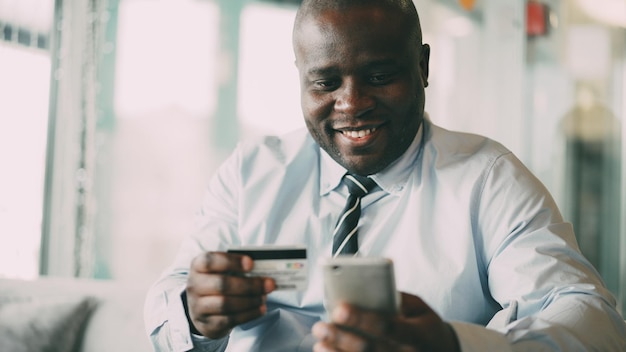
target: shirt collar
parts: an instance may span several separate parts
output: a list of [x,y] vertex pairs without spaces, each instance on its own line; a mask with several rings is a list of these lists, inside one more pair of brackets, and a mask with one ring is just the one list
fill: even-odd
[[[412,143],[401,157],[399,158],[381,172],[371,176],[382,189],[388,193],[395,194],[402,191],[407,181],[415,161],[418,157],[421,148],[423,137],[424,123],[426,123],[427,117],[425,113],[424,118]],[[341,181],[347,170],[339,164],[324,150],[320,148],[320,196],[324,196],[340,185]]]
[[319,147],[321,152],[320,164],[320,196],[324,196],[337,187],[340,183],[347,170],[337,163],[326,151]]

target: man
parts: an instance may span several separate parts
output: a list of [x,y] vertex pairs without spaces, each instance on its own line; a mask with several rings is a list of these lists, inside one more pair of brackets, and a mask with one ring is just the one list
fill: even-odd
[[[151,289],[146,305],[146,327],[158,351],[246,351],[326,351],[447,351],[626,350],[626,325],[615,309],[615,302],[598,275],[578,250],[571,226],[563,221],[555,203],[540,182],[504,147],[486,138],[444,130],[432,124],[424,113],[425,88],[428,84],[429,45],[423,44],[417,13],[411,0],[304,0],[295,20],[293,43],[300,77],[302,109],[308,131],[297,131],[281,137],[269,137],[258,143],[242,143],[211,180],[201,212],[199,230],[185,241],[173,265]],[[375,188],[361,198],[361,215],[358,225],[358,255],[386,257],[394,260],[397,288],[403,292],[399,315],[376,313],[342,303],[325,317],[319,262],[333,252],[333,232],[348,194],[345,172],[375,180]],[[304,292],[276,291],[273,279],[242,276],[254,266],[249,256],[224,253],[233,246],[265,244],[307,245],[309,284]]]

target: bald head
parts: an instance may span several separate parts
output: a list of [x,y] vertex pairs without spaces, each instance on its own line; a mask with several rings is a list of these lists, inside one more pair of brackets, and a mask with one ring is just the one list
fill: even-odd
[[418,45],[422,45],[422,33],[418,14],[412,0],[303,0],[295,18],[293,37],[295,42],[299,37],[303,22],[308,19],[316,17],[326,12],[336,12],[341,13],[356,8],[369,8],[382,10],[394,14],[398,21],[402,21],[409,36],[411,41]]
[[357,175],[370,175],[384,170],[402,155],[413,142],[423,118],[425,95],[424,89],[428,83],[429,46],[422,43],[420,26],[416,10],[411,0],[304,0],[296,17],[293,41],[295,58],[300,77],[301,103],[304,119],[311,135],[322,149],[344,168]]

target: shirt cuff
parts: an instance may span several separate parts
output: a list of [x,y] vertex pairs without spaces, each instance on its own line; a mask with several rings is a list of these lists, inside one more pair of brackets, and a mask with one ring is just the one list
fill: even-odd
[[192,333],[185,311],[185,306],[183,302],[182,295],[186,286],[182,286],[170,292],[172,294],[168,296],[168,314],[170,325],[170,338],[172,345],[174,351],[201,351],[203,352],[224,351],[228,343],[229,335],[219,339],[210,339],[204,336]]
[[167,332],[171,344],[174,351],[188,351],[193,349],[193,345],[188,323],[186,317],[182,300],[180,295],[185,290],[185,286],[182,285],[167,292],[167,321],[169,328]]
[[479,352],[490,351],[511,352],[513,351],[505,335],[480,325],[455,321],[449,322],[456,334],[459,342],[460,348],[462,352]]
[[194,351],[225,351],[228,344],[229,339],[229,335],[220,339],[210,339],[204,336],[191,333],[191,337],[193,342],[194,347]]

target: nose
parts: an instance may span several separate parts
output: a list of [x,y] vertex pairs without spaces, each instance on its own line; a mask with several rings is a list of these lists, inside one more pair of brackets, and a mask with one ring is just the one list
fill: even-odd
[[336,98],[334,107],[336,111],[351,117],[360,117],[369,111],[374,109],[376,104],[374,97],[369,93],[367,87],[363,87],[353,80],[346,80],[340,89],[336,90]]

